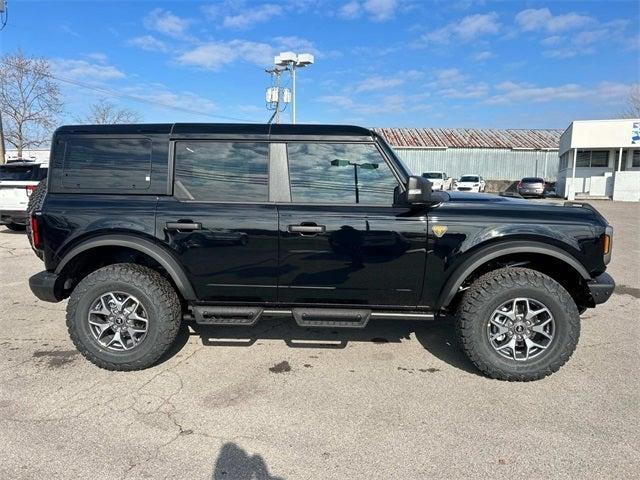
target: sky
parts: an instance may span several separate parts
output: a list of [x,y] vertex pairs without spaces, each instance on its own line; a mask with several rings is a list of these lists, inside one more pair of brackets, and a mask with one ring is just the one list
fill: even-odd
[[[353,124],[374,127],[565,128],[572,120],[610,118],[622,111],[630,88],[640,82],[640,1],[572,1],[374,0],[225,0],[214,2],[171,1],[46,1],[8,0],[9,21],[0,34],[0,53],[4,55],[22,49],[24,54],[48,58],[64,93],[65,109],[61,122],[69,123],[87,113],[90,104],[102,98],[140,113],[144,122],[266,122],[272,113],[265,108],[265,89],[272,83],[265,69],[273,65],[273,55],[283,51],[314,54],[316,64],[297,71],[297,122]],[[283,123],[291,121],[289,108],[282,116]]]

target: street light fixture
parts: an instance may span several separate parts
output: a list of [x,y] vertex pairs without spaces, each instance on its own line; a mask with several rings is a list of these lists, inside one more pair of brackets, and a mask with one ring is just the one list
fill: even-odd
[[359,190],[358,171],[358,167],[367,170],[377,169],[380,164],[374,163],[358,163],[349,161],[347,160],[335,159],[330,162],[331,166],[341,167],[354,166],[354,185],[356,204],[360,203],[359,202]]
[[305,67],[313,64],[315,60],[314,55],[307,53],[302,53],[298,54],[288,51],[287,52],[283,52],[274,57],[274,64],[277,66],[285,67],[291,71],[292,79],[292,123],[296,124],[296,69]]

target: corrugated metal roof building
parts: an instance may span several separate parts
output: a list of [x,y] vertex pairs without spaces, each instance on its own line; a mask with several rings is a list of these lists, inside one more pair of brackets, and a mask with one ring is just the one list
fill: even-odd
[[489,180],[508,180],[515,181],[527,176],[539,176],[553,182],[556,178],[559,160],[558,154],[559,142],[563,130],[547,129],[456,129],[434,128],[375,128],[374,130],[386,139],[410,169],[416,174],[431,171],[443,171],[454,178],[473,173],[478,174]]

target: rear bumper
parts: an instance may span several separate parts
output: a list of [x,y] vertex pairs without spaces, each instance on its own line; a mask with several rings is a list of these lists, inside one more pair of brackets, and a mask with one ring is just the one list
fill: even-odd
[[539,196],[544,195],[545,192],[543,188],[539,189],[518,189],[518,193],[522,196]]
[[604,273],[586,283],[590,291],[593,300],[596,305],[604,303],[610,298],[615,288],[615,283],[612,277],[608,273]]
[[40,300],[48,302],[59,302],[62,298],[61,291],[57,285],[59,276],[53,272],[43,271],[34,275],[29,278],[29,286],[33,294]]
[[27,212],[19,210],[0,210],[0,224],[7,224],[14,223],[24,225],[26,225],[28,218]]

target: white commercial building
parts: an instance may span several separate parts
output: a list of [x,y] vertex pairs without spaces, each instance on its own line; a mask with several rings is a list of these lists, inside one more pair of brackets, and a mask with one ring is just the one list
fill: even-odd
[[23,150],[22,154],[19,158],[17,150],[11,149],[7,149],[5,156],[5,161],[15,160],[20,159],[27,160],[31,160],[38,163],[48,163],[50,154],[50,148],[44,149],[33,149]]
[[609,198],[622,201],[640,201],[640,119],[619,119],[613,120],[575,121],[564,131],[560,138],[559,152],[560,158],[556,189],[559,195],[572,200],[578,198]]

